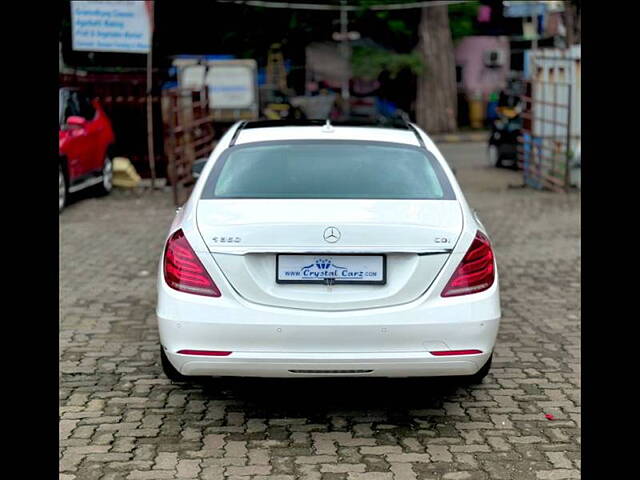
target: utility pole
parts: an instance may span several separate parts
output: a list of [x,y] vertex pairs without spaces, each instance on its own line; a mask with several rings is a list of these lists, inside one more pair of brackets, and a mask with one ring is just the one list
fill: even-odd
[[[350,49],[348,35],[348,13],[346,7],[346,0],[341,0],[340,21],[341,42],[340,45],[341,54],[344,60],[348,72],[350,72]],[[344,102],[344,111],[345,117],[349,117],[350,113],[350,98],[349,87],[350,75],[348,75],[343,79],[341,91],[341,95]]]
[[155,164],[154,139],[153,121],[152,70],[153,40],[155,23],[154,14],[154,1],[147,1],[146,5],[150,23],[150,27],[149,50],[147,54],[146,76],[147,90],[146,106],[147,114],[147,137],[149,164],[151,172],[151,188],[155,190],[155,181],[156,177]]

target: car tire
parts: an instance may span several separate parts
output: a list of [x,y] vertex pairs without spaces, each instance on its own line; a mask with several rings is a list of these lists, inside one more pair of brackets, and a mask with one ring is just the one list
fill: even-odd
[[502,166],[502,162],[500,156],[498,147],[496,145],[490,144],[487,150],[487,159],[490,167],[496,167],[498,168]]
[[164,349],[161,345],[160,350],[161,362],[164,374],[168,378],[173,381],[178,382],[187,382],[189,379],[189,377],[183,375],[171,364],[164,351]]
[[66,205],[68,192],[67,187],[67,181],[61,164],[59,164],[59,213],[61,213]]
[[484,378],[486,377],[490,370],[492,361],[493,353],[492,353],[488,360],[478,372],[472,375],[464,377],[464,383],[470,385],[481,384]]
[[100,196],[108,195],[112,191],[113,187],[113,162],[109,155],[106,155],[103,165],[102,172],[102,179],[101,183],[97,187],[97,191]]

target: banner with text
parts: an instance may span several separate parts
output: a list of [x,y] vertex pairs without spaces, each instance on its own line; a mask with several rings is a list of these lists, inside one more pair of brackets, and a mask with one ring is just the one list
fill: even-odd
[[140,53],[148,53],[150,48],[151,28],[148,5],[153,2],[135,1],[79,1],[73,0],[71,4],[72,38],[72,49],[78,51],[109,52]]

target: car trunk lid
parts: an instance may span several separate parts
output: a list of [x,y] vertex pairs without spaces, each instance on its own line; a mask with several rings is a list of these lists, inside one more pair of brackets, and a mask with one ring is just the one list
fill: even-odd
[[[213,199],[199,201],[197,213],[198,227],[209,251],[231,286],[246,300],[263,305],[316,310],[345,310],[382,307],[410,302],[426,291],[446,262],[462,230],[462,212],[456,200],[427,200],[253,199]],[[386,282],[382,284],[353,283],[332,285],[323,283],[303,284],[278,283],[276,279],[277,259],[278,254],[302,254],[336,260],[341,255],[383,255],[386,262]]]

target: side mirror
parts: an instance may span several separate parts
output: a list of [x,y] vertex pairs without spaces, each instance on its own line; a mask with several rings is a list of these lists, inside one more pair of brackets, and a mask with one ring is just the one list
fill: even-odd
[[72,128],[81,128],[86,126],[87,122],[88,121],[84,118],[79,116],[69,116],[66,122],[67,126],[68,126]]
[[208,159],[209,158],[202,158],[195,161],[192,166],[192,175],[194,179],[198,179],[200,175]]

